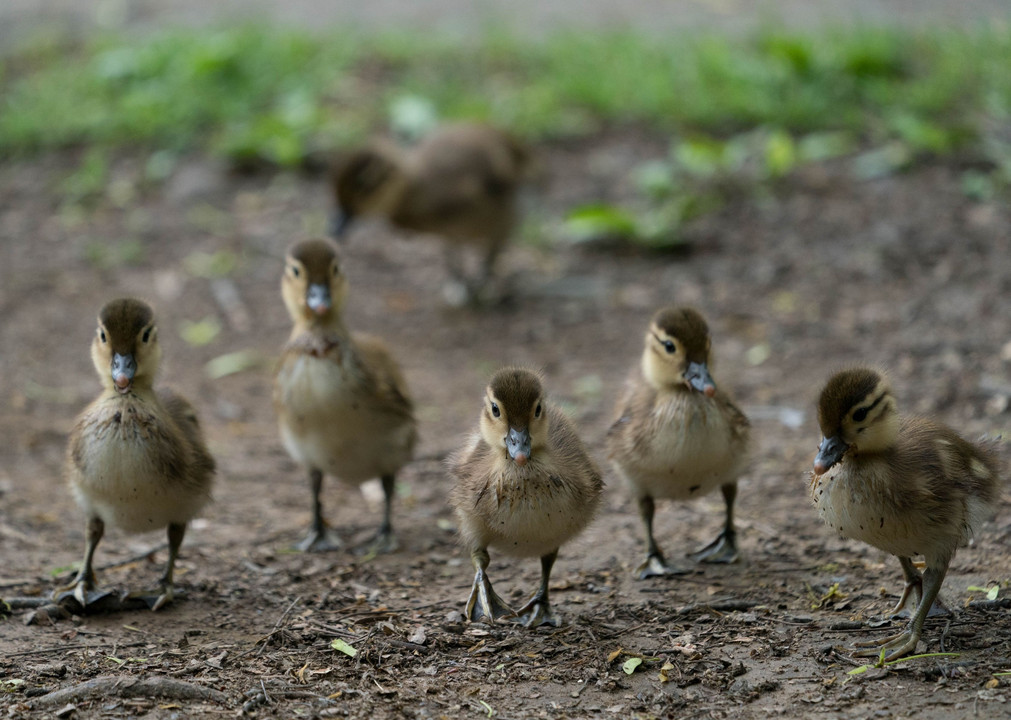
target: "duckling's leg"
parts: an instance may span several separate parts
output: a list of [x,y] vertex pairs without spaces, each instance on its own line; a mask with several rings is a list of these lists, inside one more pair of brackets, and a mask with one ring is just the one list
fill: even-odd
[[502,282],[496,282],[495,271],[497,260],[505,244],[507,237],[498,237],[490,240],[481,264],[481,269],[476,281],[471,282],[469,288],[472,303],[481,304],[495,304],[500,303],[507,299],[505,289]]
[[739,554],[736,542],[736,532],[733,520],[733,512],[737,491],[737,485],[735,481],[721,486],[721,490],[726,506],[726,518],[724,528],[715,540],[700,550],[688,556],[697,562],[716,563],[733,563],[738,559]]
[[914,651],[920,639],[924,622],[940,590],[949,563],[946,560],[940,568],[927,567],[922,577],[923,585],[922,596],[916,610],[905,631],[895,635],[872,641],[856,643],[854,647],[870,649],[856,651],[854,655],[858,657],[880,657],[882,647],[886,652],[883,660],[888,661],[902,657]]
[[310,471],[310,481],[313,500],[313,517],[312,524],[308,533],[302,540],[295,545],[295,549],[304,552],[312,552],[339,549],[342,545],[336,533],[326,525],[322,512],[322,505],[320,497],[323,480],[323,475],[321,471],[314,469]]
[[908,600],[911,595],[914,597],[914,602],[918,602],[922,591],[922,577],[920,573],[913,564],[910,558],[906,557],[899,557],[905,581],[903,591],[896,605],[892,610],[892,615],[899,615],[905,608]]
[[464,307],[472,298],[472,289],[466,278],[462,250],[456,243],[448,242],[445,249],[445,257],[446,265],[450,278],[443,287],[443,297],[447,304],[455,308]]
[[187,527],[185,523],[170,523],[167,529],[169,552],[166,568],[160,582],[159,588],[154,591],[129,593],[127,597],[136,598],[144,601],[152,611],[157,611],[174,600],[174,567]]
[[[897,604],[892,610],[892,616],[909,617],[910,613],[906,609],[908,598],[913,597],[914,604],[918,604],[922,595],[922,577],[910,558],[899,557],[905,579],[905,583],[902,594]],[[944,616],[950,615],[951,611],[944,605],[940,598],[936,598],[929,611],[927,617]]]
[[556,627],[560,626],[560,620],[551,610],[549,599],[549,582],[550,574],[558,552],[557,550],[541,557],[542,574],[539,589],[527,603],[516,611],[520,621],[527,627],[535,627],[541,625],[550,625]]
[[639,499],[640,514],[645,527],[648,546],[647,558],[635,571],[638,579],[645,579],[652,576],[686,574],[690,571],[684,568],[668,565],[656,543],[653,532],[653,519],[655,511],[655,504],[653,498],[649,496],[645,496]]
[[109,595],[112,591],[95,591],[95,577],[93,569],[93,558],[97,547],[104,534],[104,521],[95,515],[88,519],[86,527],[86,548],[80,569],[71,584],[55,589],[52,595],[53,599],[58,601],[64,598],[68,593],[72,595],[82,607],[95,602],[101,598]]
[[473,551],[471,555],[475,571],[475,575],[471,592],[466,605],[466,613],[469,620],[473,622],[485,621],[496,622],[499,618],[508,617],[513,617],[517,614],[495,593],[490,582],[485,574],[490,558],[485,548],[480,548]]
[[391,522],[393,497],[395,492],[395,475],[386,475],[381,478],[384,495],[384,517],[381,525],[370,547],[369,553],[388,553],[398,549]]

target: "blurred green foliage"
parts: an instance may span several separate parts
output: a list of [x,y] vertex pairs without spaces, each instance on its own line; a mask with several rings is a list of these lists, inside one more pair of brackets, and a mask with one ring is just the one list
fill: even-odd
[[[442,117],[479,116],[531,137],[586,132],[613,121],[644,122],[662,130],[700,132],[725,137],[760,125],[791,133],[844,129],[875,145],[897,138],[917,152],[944,153],[979,138],[981,116],[1008,118],[1011,104],[1011,29],[919,32],[863,29],[804,35],[765,32],[749,40],[711,36],[656,39],[625,33],[562,33],[537,43],[503,35],[489,35],[464,44],[415,35],[316,34],[260,26],[213,31],[175,31],[148,37],[118,36],[60,52],[31,50],[3,59],[0,71],[0,155],[8,156],[83,144],[112,147],[137,146],[165,154],[206,148],[239,162],[260,161],[287,166],[360,137],[387,122],[387,112],[402,97],[421,98]],[[769,149],[786,165],[785,144]]]
[[483,118],[531,139],[578,135],[621,123],[674,136],[670,155],[632,171],[643,202],[633,210],[598,206],[576,209],[566,224],[570,237],[624,236],[657,248],[678,245],[683,223],[722,204],[742,181],[759,190],[804,164],[847,156],[856,177],[872,178],[902,170],[921,158],[961,153],[976,161],[962,182],[966,194],[985,200],[1011,188],[1011,143],[1006,134],[1011,112],[1011,27],[1006,25],[971,31],[856,28],[803,34],[766,30],[749,38],[703,35],[656,38],[628,33],[561,33],[536,42],[494,32],[461,42],[419,34],[315,33],[258,26],[108,37],[72,47],[41,43],[0,59],[0,158],[21,157],[64,148],[83,149],[79,166],[64,182],[67,198],[80,202],[101,194],[109,178],[109,152],[145,152],[144,180],[157,182],[169,176],[182,153],[211,152],[239,167],[257,165],[289,167],[320,160],[336,149],[387,128],[404,137],[414,137],[439,118]]

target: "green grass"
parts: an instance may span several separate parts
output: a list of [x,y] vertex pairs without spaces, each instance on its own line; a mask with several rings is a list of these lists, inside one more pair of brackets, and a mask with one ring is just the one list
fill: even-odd
[[[27,51],[0,61],[0,157],[24,156],[66,147],[143,150],[164,165],[164,157],[195,150],[216,152],[238,163],[261,162],[290,166],[388,126],[390,104],[408,94],[429,100],[441,118],[481,117],[533,138],[583,133],[614,123],[644,124],[660,131],[727,138],[759,126],[794,137],[818,131],[846,131],[866,147],[899,140],[917,153],[941,154],[984,145],[985,129],[1011,116],[1011,27],[969,32],[954,31],[913,32],[865,29],[802,35],[765,32],[747,40],[713,36],[649,39],[629,34],[561,34],[537,44],[504,35],[487,35],[469,45],[410,35],[315,34],[255,27],[213,31],[176,31],[139,39],[125,36],[104,39],[73,49]],[[100,176],[101,166],[93,157],[91,175]]]

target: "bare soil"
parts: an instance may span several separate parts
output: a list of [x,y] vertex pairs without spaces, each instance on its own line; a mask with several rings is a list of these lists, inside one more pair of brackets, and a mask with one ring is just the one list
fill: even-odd
[[[282,252],[291,241],[322,230],[329,205],[320,178],[285,174],[234,176],[202,157],[189,159],[161,188],[139,185],[140,159],[126,156],[114,163],[113,195],[80,212],[65,202],[60,183],[76,158],[58,156],[0,167],[0,553],[0,596],[42,596],[68,578],[83,549],[83,518],[60,479],[63,453],[74,417],[99,389],[87,352],[98,307],[113,296],[140,295],[157,306],[165,355],[163,379],[196,403],[220,468],[213,507],[189,530],[176,578],[185,596],[158,613],[142,610],[60,619],[20,609],[0,625],[0,703],[11,717],[452,717],[900,717],[1007,716],[1008,684],[991,674],[1011,670],[1011,625],[1005,605],[966,588],[1008,581],[1010,522],[1006,492],[997,516],[953,562],[943,593],[955,616],[929,620],[922,649],[959,654],[913,660],[851,677],[850,643],[895,630],[888,613],[902,587],[898,562],[875,549],[834,536],[818,519],[807,498],[807,474],[819,436],[812,410],[820,385],[833,369],[860,362],[887,366],[906,411],[934,414],[971,438],[1008,429],[1011,386],[1011,213],[1005,205],[973,203],[961,194],[957,166],[924,164],[905,175],[860,182],[842,164],[811,167],[761,197],[743,197],[688,229],[694,252],[677,255],[580,247],[515,245],[504,260],[517,294],[511,304],[482,311],[448,310],[439,296],[445,274],[437,241],[400,235],[380,225],[363,226],[344,247],[352,327],[382,335],[402,364],[417,404],[422,436],[417,460],[398,477],[398,553],[373,557],[349,551],[306,555],[288,551],[310,519],[307,479],[280,447],[270,402],[270,364],[290,328],[278,291]],[[636,581],[631,574],[645,552],[637,511],[610,471],[603,512],[583,536],[562,550],[551,581],[554,601],[567,624],[558,629],[468,625],[460,617],[473,572],[456,543],[441,461],[476,423],[485,381],[501,363],[524,363],[544,370],[551,395],[568,409],[603,467],[602,440],[624,378],[637,362],[646,321],[657,306],[690,302],[709,316],[719,363],[714,374],[752,418],[757,447],[737,500],[742,562],[680,577]],[[547,180],[529,209],[538,222],[560,217],[575,203],[628,197],[628,168],[666,152],[666,139],[628,130],[541,148]],[[136,560],[165,539],[159,535],[130,537],[112,530],[99,547],[98,564],[130,562],[100,572],[100,583],[119,588],[147,586],[158,576],[166,552]],[[657,515],[658,540],[671,555],[695,549],[715,537],[723,517],[716,495],[690,504],[664,504]],[[375,493],[328,483],[325,510],[351,545],[368,537],[381,517]],[[540,564],[492,556],[491,577],[507,601],[519,601],[536,588]],[[236,252],[239,265],[225,282],[194,276],[188,256],[220,250]],[[253,369],[212,381],[204,364],[223,353],[254,350],[264,361]],[[191,347],[177,333],[183,322],[216,317],[222,331],[210,345]],[[336,637],[358,649],[353,658],[330,647]],[[622,667],[633,656],[643,661],[630,675]]]

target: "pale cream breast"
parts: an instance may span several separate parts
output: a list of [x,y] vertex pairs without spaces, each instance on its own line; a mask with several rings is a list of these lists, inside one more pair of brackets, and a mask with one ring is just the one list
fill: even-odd
[[729,422],[716,403],[704,398],[700,400],[686,393],[677,393],[673,395],[659,396],[634,443],[612,457],[620,473],[639,494],[660,498],[683,499],[701,496],[738,477],[746,462],[746,446],[735,434]]
[[542,464],[532,461],[523,468],[514,466],[498,473],[471,498],[464,499],[474,504],[469,508],[457,507],[461,533],[467,544],[478,547],[491,547],[507,555],[525,557],[539,557],[555,550],[583,530],[593,518],[599,503],[599,492],[589,492]]
[[[812,480],[811,495],[822,519],[832,528],[844,536],[865,542],[886,552],[901,557],[925,556],[929,564],[942,559],[946,563],[958,546],[967,541],[971,534],[973,508],[968,504],[948,508],[945,518],[932,517],[925,507],[909,502],[890,474],[885,462],[864,461],[857,467],[849,458]],[[985,513],[985,504],[979,503],[977,513]]]
[[68,460],[68,478],[76,499],[85,511],[97,515],[107,523],[131,533],[160,529],[171,523],[187,523],[210,501],[210,488],[200,486],[187,477],[189,454],[179,439],[179,428],[165,426],[165,421],[150,403],[109,398],[99,400],[86,410],[79,419],[71,456]]
[[347,363],[300,353],[292,353],[285,357],[279,369],[275,389],[282,442],[294,459],[307,467],[314,467],[345,481],[355,483],[395,472],[410,460],[415,431],[413,420],[408,416],[396,416],[363,389],[361,380]]

